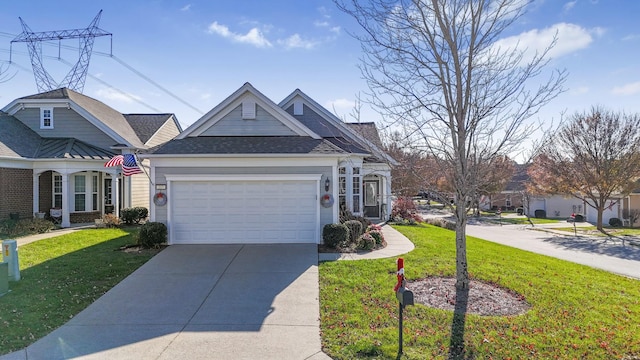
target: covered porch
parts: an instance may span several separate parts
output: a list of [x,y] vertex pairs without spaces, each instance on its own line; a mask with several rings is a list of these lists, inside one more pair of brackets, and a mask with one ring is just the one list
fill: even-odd
[[386,164],[380,163],[355,162],[352,160],[341,162],[338,168],[338,181],[339,203],[340,210],[346,209],[357,216],[362,216],[375,222],[384,221],[388,220],[390,211],[392,205],[391,190],[391,172],[390,167]]

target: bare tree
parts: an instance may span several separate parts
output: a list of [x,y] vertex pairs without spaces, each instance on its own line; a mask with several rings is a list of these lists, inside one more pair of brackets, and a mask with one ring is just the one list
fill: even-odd
[[542,152],[534,161],[529,171],[533,186],[540,192],[547,194],[561,194],[570,195],[582,200],[597,211],[597,228],[603,232],[603,213],[613,195],[625,196],[637,186],[636,181],[640,175],[640,115],[636,114],[632,115],[609,111],[600,107],[594,107],[589,112],[577,113],[554,135]]
[[[357,21],[363,31],[352,35],[361,42],[363,56],[360,69],[371,90],[368,101],[375,105],[388,121],[402,128],[435,159],[455,191],[456,239],[456,285],[458,289],[468,289],[469,282],[466,247],[467,204],[477,192],[482,173],[480,164],[490,163],[496,157],[503,156],[519,146],[538,125],[527,120],[562,91],[562,84],[566,76],[565,71],[552,71],[547,79],[537,79],[548,61],[544,59],[554,42],[545,50],[530,59],[525,59],[523,49],[500,47],[498,41],[509,26],[522,16],[530,1],[511,0],[334,0],[339,8]],[[527,86],[534,77],[537,85]]]

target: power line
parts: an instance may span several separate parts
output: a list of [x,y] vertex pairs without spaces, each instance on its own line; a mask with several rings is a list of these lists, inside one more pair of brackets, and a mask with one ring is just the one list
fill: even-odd
[[[204,114],[204,112],[197,108],[168,89],[164,87],[118,57],[112,54],[96,51],[93,54],[101,56],[108,57],[112,59],[155,87],[176,100],[200,114]],[[155,111],[162,112],[149,105],[144,103],[130,94],[118,89],[93,75],[89,73],[88,74],[91,78],[133,100]],[[56,44],[49,42],[42,42],[48,46],[62,48],[75,51],[77,48],[68,45]],[[14,38],[16,35],[5,32],[0,32],[0,36]],[[44,56],[43,57],[51,58],[65,62],[67,62],[60,57]],[[0,48],[0,51],[7,51],[5,50]]]

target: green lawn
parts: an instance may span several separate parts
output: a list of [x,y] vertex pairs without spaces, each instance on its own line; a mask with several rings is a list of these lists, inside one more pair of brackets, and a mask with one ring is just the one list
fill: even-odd
[[[485,359],[640,359],[640,281],[619,276],[584,266],[531,253],[470,237],[468,241],[469,272],[473,278],[495,283],[519,293],[533,306],[525,315],[506,317],[488,317],[467,314],[464,328],[465,358]],[[395,284],[395,258],[391,259],[326,262],[319,265],[320,277],[321,323],[323,348],[333,359],[369,358],[374,359],[395,359],[397,355],[397,303],[392,289]],[[448,359],[453,312],[417,305],[406,308],[404,320],[404,359]],[[404,256],[407,279],[416,279],[428,276],[453,276],[455,272],[454,232],[431,226],[399,226],[395,227],[415,243],[417,249]]]
[[132,230],[120,229],[88,229],[53,238],[42,240],[19,247],[19,257],[22,279],[18,282],[10,282],[10,292],[0,298],[0,355],[22,349],[62,325],[152,257],[155,252],[127,253],[117,250],[122,246],[134,243]]

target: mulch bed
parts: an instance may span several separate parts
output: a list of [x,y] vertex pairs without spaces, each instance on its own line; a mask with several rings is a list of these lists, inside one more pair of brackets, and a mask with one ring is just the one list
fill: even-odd
[[[519,315],[528,311],[531,307],[522,296],[511,291],[500,287],[496,285],[474,280],[470,280],[470,285],[467,304],[467,313],[485,316],[506,316]],[[430,277],[407,282],[407,289],[414,293],[414,302],[422,304],[430,307],[454,311],[456,302],[456,290],[455,285],[456,281],[454,278],[436,277]]]

